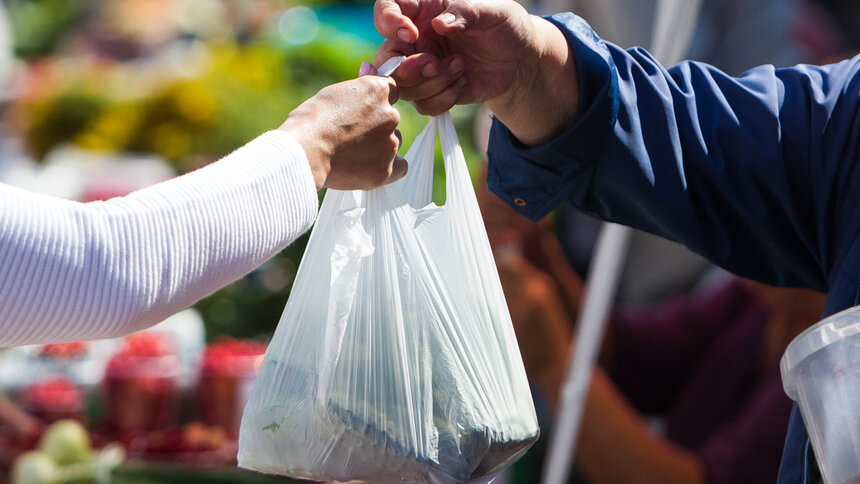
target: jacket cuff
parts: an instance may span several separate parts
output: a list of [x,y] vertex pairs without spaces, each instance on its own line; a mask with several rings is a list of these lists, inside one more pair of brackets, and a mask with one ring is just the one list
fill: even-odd
[[579,110],[576,123],[551,141],[534,147],[523,146],[501,122],[494,118],[491,130],[488,154],[488,188],[519,213],[533,220],[538,220],[555,208],[570,192],[573,186],[582,182],[582,174],[592,170],[596,159],[603,150],[616,122],[619,109],[618,77],[615,65],[605,44],[597,36],[586,21],[571,13],[562,13],[545,18],[560,29],[567,41],[575,62],[579,85]]

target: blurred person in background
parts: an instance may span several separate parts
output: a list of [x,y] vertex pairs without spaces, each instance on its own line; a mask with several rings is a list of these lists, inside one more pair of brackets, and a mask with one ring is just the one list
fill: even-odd
[[[310,227],[318,213],[318,189],[371,189],[404,176],[407,162],[396,154],[401,142],[396,128],[401,117],[392,105],[399,97],[393,80],[372,75],[328,86],[293,110],[279,128],[265,133],[218,161],[185,175],[106,201],[83,203],[38,194],[0,183],[0,347],[114,337],[149,327],[241,277],[280,251]],[[8,22],[0,22],[0,73],[9,74],[12,60]],[[369,64],[361,74],[370,73]]]
[[[819,319],[827,296],[817,291],[773,287],[724,274],[692,293],[676,296],[648,309],[618,305],[611,314],[598,368],[593,373],[575,459],[576,483],[609,484],[620,482],[664,483],[704,483],[775,482],[792,403],[783,391],[778,361],[791,339]],[[552,428],[545,411],[555,409],[567,366],[573,324],[569,314],[575,314],[584,300],[584,286],[572,267],[558,261],[563,259],[562,247],[547,220],[535,224],[520,217],[494,195],[482,189],[479,200],[528,376],[537,389],[534,401],[544,417],[542,428]],[[514,475],[521,471],[536,479],[541,470],[545,447],[541,442],[515,468]]]
[[[833,62],[850,57],[860,52],[860,3],[855,0],[810,0],[822,11],[827,14],[828,18],[838,27],[842,42],[842,51],[829,57],[828,61]],[[810,37],[819,33],[817,32],[809,32]]]

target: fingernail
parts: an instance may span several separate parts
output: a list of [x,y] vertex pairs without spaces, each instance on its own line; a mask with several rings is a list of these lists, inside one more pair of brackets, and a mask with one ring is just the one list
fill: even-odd
[[401,28],[397,30],[397,36],[401,41],[410,43],[412,42],[412,38],[411,34],[407,28]]
[[460,74],[464,71],[465,67],[463,60],[458,57],[451,61],[449,67],[452,74],[456,76]]
[[422,75],[426,78],[430,78],[434,77],[438,75],[438,70],[436,66],[432,63],[428,63],[423,67],[421,71]]
[[359,77],[369,74],[371,70],[371,65],[370,63],[366,61],[362,61],[359,72]]
[[456,19],[456,16],[451,13],[447,12],[438,16],[437,19],[441,22],[445,24],[449,24],[453,23]]

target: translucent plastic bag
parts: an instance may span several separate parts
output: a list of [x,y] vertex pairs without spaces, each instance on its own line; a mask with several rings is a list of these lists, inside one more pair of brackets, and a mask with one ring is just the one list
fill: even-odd
[[[466,165],[450,116],[446,114],[433,118],[408,151],[409,174],[394,184],[370,191],[327,191],[286,308],[256,379],[241,424],[238,465],[260,471],[319,480],[364,480],[376,483],[462,483],[491,476],[520,457],[537,438],[538,428],[533,403],[503,293]],[[436,131],[440,131],[446,174],[446,204],[440,207],[431,201]]]

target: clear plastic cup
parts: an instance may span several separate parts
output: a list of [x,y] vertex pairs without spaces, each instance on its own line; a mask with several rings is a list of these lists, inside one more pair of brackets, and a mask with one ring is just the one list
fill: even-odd
[[804,331],[791,342],[781,360],[781,371],[785,391],[798,404],[825,481],[830,484],[860,483],[860,305],[830,316]]

